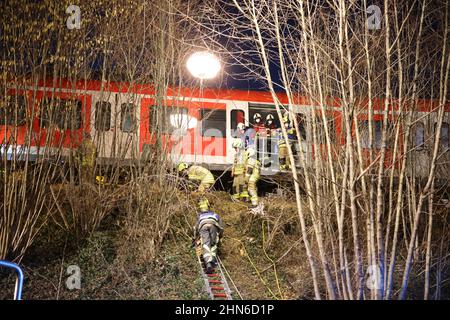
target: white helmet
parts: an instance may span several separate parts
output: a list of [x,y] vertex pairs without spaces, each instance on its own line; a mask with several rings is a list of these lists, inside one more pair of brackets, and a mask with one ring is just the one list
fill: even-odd
[[240,130],[244,130],[245,128],[245,127],[244,123],[241,122],[237,124],[237,129]]
[[270,122],[268,121],[273,122],[274,120],[274,116],[272,114],[268,114],[266,117],[266,122]]

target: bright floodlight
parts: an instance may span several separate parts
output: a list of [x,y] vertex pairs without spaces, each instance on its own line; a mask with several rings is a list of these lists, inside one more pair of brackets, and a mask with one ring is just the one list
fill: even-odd
[[201,79],[212,79],[217,75],[221,68],[219,59],[215,55],[211,53],[206,51],[198,52],[191,55],[187,61],[187,67],[190,73],[195,77]]

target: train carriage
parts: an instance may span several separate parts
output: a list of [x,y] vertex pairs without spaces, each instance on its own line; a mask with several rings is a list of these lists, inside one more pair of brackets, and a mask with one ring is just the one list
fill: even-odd
[[[45,159],[59,153],[65,156],[80,145],[84,132],[89,132],[97,146],[99,163],[106,163],[119,160],[126,162],[141,160],[145,154],[152,151],[157,143],[164,147],[175,163],[181,161],[205,165],[212,170],[228,170],[233,163],[234,153],[232,142],[237,124],[241,122],[250,127],[254,126],[253,117],[258,112],[265,120],[270,114],[275,118],[274,130],[280,126],[271,94],[267,92],[210,89],[168,88],[165,98],[156,96],[154,88],[147,85],[132,85],[121,83],[82,80],[75,82],[61,80],[57,82],[50,80],[19,88],[9,87],[0,107],[0,135],[2,143],[1,153],[9,159]],[[323,129],[321,108],[304,97],[296,97],[294,111],[300,126],[301,144],[297,151],[303,152],[308,163],[320,152],[322,157],[328,157],[325,135],[319,130],[314,140],[311,134],[312,118],[318,127]],[[412,133],[414,158],[418,160],[410,166],[415,173],[426,175],[430,152],[436,121],[436,102],[422,101],[415,115],[416,121]],[[336,156],[342,149],[344,138],[340,104],[339,99],[328,99],[325,110],[332,143],[332,156]],[[449,140],[450,104],[447,104],[440,142],[440,173],[448,176]],[[273,174],[279,171],[276,144],[272,139],[269,147],[257,143],[260,159],[270,158],[270,166],[264,167],[263,174]],[[361,144],[366,160],[369,148],[367,136],[367,101],[362,101],[356,122],[361,129]],[[373,150],[380,150],[383,100],[374,100],[374,123],[375,145]],[[398,162],[402,152],[397,152],[393,160],[392,143],[389,139],[386,156],[386,167]],[[399,108],[394,105],[390,110],[388,126],[395,123]],[[283,93],[277,96],[281,103],[287,105],[288,99]],[[401,150],[401,140],[396,147]]]

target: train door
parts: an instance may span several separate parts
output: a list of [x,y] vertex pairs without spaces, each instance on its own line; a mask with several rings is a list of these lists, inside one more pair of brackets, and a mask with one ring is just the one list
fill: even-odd
[[239,123],[249,124],[248,113],[248,103],[243,101],[230,101],[227,105],[227,111],[226,120],[227,124],[226,131],[226,136],[231,138],[226,139],[226,161],[228,164],[232,164],[234,160],[235,152],[232,146],[233,140],[234,138],[238,137],[237,130],[237,126]]
[[277,132],[280,127],[280,122],[274,105],[268,104],[249,103],[249,127],[255,131],[256,135],[254,143],[257,151],[257,156],[262,166],[264,174],[268,174],[266,170],[278,170],[279,166],[278,149],[278,134]]
[[[423,178],[427,178],[430,171],[430,166],[433,155],[434,146],[437,127],[437,112],[432,112],[425,111],[421,112],[417,112],[411,131],[411,148],[412,152],[410,168],[412,175]],[[438,157],[436,161],[436,177],[439,179],[448,179],[450,170],[450,148],[449,135],[450,113],[445,113],[441,128],[441,132],[439,144]]]
[[93,101],[91,111],[91,135],[97,147],[97,151],[99,159],[111,159],[115,158],[115,152],[116,152],[114,139],[116,127],[115,124],[115,116],[114,112],[116,103],[116,93],[108,92],[100,92],[93,95]]
[[[438,180],[443,179],[448,181],[450,165],[450,143],[449,139],[450,129],[450,112],[445,112],[443,120],[440,130],[440,137],[438,143],[438,156],[436,160],[436,170],[435,175]],[[438,112],[431,112],[428,117],[428,146],[426,145],[428,150],[427,155],[429,165],[432,159],[435,141],[436,136],[438,127]]]
[[115,126],[116,130],[114,130],[115,152],[116,157],[120,160],[137,159],[139,155],[139,135],[140,113],[140,107],[141,97],[133,93],[127,93],[123,94],[118,94],[116,100],[114,113],[115,115]]
[[430,135],[431,129],[431,125],[433,121],[429,119],[430,113],[417,112],[417,119],[414,119],[414,123],[411,129],[411,136],[412,140],[411,145],[412,150],[411,165],[411,175],[418,177],[426,177],[429,171],[430,157],[430,140],[426,138]]

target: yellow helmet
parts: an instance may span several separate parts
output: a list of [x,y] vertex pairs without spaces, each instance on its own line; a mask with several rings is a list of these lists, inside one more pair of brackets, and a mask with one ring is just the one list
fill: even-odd
[[183,162],[179,164],[178,167],[178,172],[182,172],[184,170],[188,168],[188,165],[185,163]]

